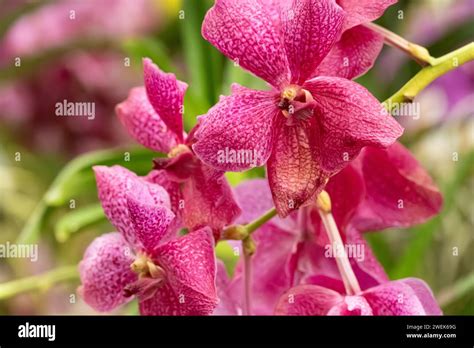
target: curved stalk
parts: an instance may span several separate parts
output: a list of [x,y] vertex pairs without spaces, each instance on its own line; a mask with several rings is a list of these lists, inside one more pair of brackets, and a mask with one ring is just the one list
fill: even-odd
[[11,281],[0,284],[0,300],[3,300],[21,293],[29,291],[47,289],[56,283],[79,278],[79,275],[76,264],[71,266],[66,266],[49,271],[45,273]]
[[318,211],[332,246],[336,250],[342,250],[342,256],[338,255],[335,256],[335,260],[345,287],[346,292],[348,295],[352,295],[362,292],[356,276],[352,268],[348,257],[345,251],[344,245],[337,226],[331,211],[331,201],[327,191],[322,191],[318,197],[317,202]]
[[398,91],[384,102],[389,112],[397,104],[405,102],[410,102],[425,88],[432,82],[441,76],[454,69],[470,61],[474,61],[474,43],[472,42],[439,58],[433,58],[432,65],[425,67],[421,70],[412,78]]

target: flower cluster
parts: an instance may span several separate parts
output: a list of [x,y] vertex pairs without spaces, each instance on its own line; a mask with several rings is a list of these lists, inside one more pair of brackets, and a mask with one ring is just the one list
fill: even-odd
[[[122,167],[95,167],[99,197],[106,215],[118,231],[98,237],[88,248],[80,265],[82,284],[80,291],[85,301],[97,310],[108,311],[136,296],[142,315],[270,314],[307,315],[401,315],[442,314],[429,287],[418,278],[390,281],[363,237],[363,233],[393,227],[405,227],[425,221],[439,211],[443,198],[427,173],[397,139],[404,131],[371,93],[351,79],[364,73],[371,67],[382,46],[383,39],[364,25],[380,16],[394,1],[338,0],[218,0],[206,15],[202,28],[202,35],[224,54],[269,84],[269,90],[259,91],[233,84],[231,95],[222,97],[187,135],[183,129],[183,100],[187,85],[161,70],[148,59],[143,60],[145,86],[131,90],[129,97],[115,108],[121,123],[140,144],[165,155],[154,160],[153,168],[147,176],[140,177]],[[214,244],[223,239],[234,239],[243,256],[230,280],[222,262],[215,260]],[[249,180],[232,189],[223,175],[227,171],[241,171],[264,165],[267,171],[267,179]],[[278,216],[271,219],[273,206]]]

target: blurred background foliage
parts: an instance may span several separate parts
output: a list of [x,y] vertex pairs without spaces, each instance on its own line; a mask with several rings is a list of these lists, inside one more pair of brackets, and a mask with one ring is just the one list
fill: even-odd
[[[188,131],[195,124],[197,116],[206,112],[222,94],[229,94],[231,82],[258,89],[267,88],[263,82],[234,65],[201,37],[200,27],[211,0],[107,0],[96,2],[92,0],[34,1],[0,0],[0,242],[39,243],[40,259],[35,263],[19,259],[0,259],[0,314],[85,314],[94,312],[73,295],[78,284],[76,266],[93,237],[113,229],[105,218],[98,202],[91,166],[98,164],[120,164],[142,175],[150,171],[152,158],[159,155],[137,146],[122,130],[114,114],[114,106],[125,98],[130,87],[142,84],[141,58],[149,57],[164,70],[173,72],[190,85],[185,100],[185,127]],[[446,314],[474,314],[474,252],[473,206],[474,166],[474,66],[470,63],[439,79],[416,99],[422,104],[421,118],[400,120],[406,128],[402,141],[428,170],[444,194],[445,202],[441,214],[425,224],[409,229],[368,233],[366,237],[391,278],[420,277],[432,287]],[[472,0],[402,0],[387,11],[378,23],[416,43],[426,46],[434,56],[442,55],[472,40],[474,4]],[[421,68],[400,52],[386,46],[371,72],[357,79],[383,102]],[[93,121],[59,118],[54,115],[54,103],[64,100],[96,102],[96,117]],[[231,273],[236,260],[228,243],[219,243],[217,251]],[[227,174],[232,186],[248,178],[264,176],[263,168],[257,168],[248,172]],[[136,314],[133,302],[119,313]],[[75,10],[76,20],[70,20],[70,10]],[[18,56],[22,66],[14,66]]]

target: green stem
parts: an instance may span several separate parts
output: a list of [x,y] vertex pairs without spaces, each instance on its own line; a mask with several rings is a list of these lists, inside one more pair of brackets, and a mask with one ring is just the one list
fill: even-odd
[[432,65],[425,67],[421,70],[412,78],[397,92],[383,103],[390,112],[397,103],[410,102],[425,88],[432,82],[439,77],[456,68],[470,61],[474,60],[474,43],[472,42],[439,58],[433,58]]
[[76,264],[70,266],[66,266],[41,274],[20,279],[12,280],[12,281],[0,284],[0,301],[16,295],[20,293],[35,290],[43,290],[49,288],[56,283],[78,278],[79,275]]
[[249,235],[275,216],[276,216],[277,213],[275,208],[272,208],[265,213],[261,216],[248,224],[244,226],[246,230]]
[[245,225],[234,225],[230,226],[223,230],[222,235],[223,239],[230,240],[244,240],[249,237],[256,230],[268,221],[274,217],[277,213],[275,208],[272,208],[261,216],[249,223]]

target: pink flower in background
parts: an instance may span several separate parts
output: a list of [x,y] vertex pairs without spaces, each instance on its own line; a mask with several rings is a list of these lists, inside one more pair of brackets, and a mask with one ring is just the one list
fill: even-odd
[[[17,69],[19,75],[14,79],[0,81],[0,121],[21,143],[36,153],[57,153],[68,156],[121,143],[124,136],[122,129],[109,125],[115,105],[127,95],[127,91],[136,83],[134,70],[124,65],[124,53],[109,43],[146,33],[163,25],[159,3],[151,0],[111,0],[97,1],[63,0],[33,4],[19,1],[2,5],[1,15],[8,17],[18,10],[25,11],[6,30],[0,41],[0,67]],[[95,105],[95,118],[89,120],[85,117],[56,117],[56,103],[64,102],[85,102]],[[21,67],[15,67],[17,57],[21,59]],[[94,42],[93,49],[81,47]]]
[[356,295],[346,296],[330,288],[316,285],[301,285],[288,290],[280,299],[276,307],[275,314],[280,315],[342,315],[346,316],[371,315],[441,315],[442,313],[429,287],[422,280],[414,278],[409,278],[388,282],[368,289]]
[[[332,211],[344,242],[357,252],[349,256],[351,265],[363,290],[385,283],[389,279],[360,232],[382,230],[391,227],[408,227],[425,221],[440,211],[442,200],[441,195],[429,176],[408,151],[398,142],[386,149],[365,148],[358,158],[331,179],[326,188],[333,201]],[[303,208],[284,219],[274,218],[253,234],[258,248],[252,258],[253,272],[253,310],[255,314],[272,314],[277,300],[288,288],[301,284],[309,284],[326,286],[332,283],[334,288],[344,291],[334,257],[327,256],[327,248],[330,244],[316,208],[309,206]],[[243,211],[237,222],[248,223],[272,207],[271,195],[268,185],[264,180],[249,180],[236,187],[236,194]],[[226,286],[233,302],[240,305],[243,272],[242,263],[238,262],[233,280]]]
[[[118,39],[149,31],[160,21],[158,7],[151,0],[111,0],[93,1],[65,0],[43,5],[33,12],[23,15],[10,27],[0,44],[2,48],[0,56],[0,65],[13,64],[13,57],[24,57],[39,53],[46,50],[62,46],[75,40],[91,40]],[[127,18],[127,20],[118,20],[118,18]]]
[[138,177],[133,173],[119,166],[109,167],[98,166],[94,168],[96,175],[100,200],[106,215],[119,232],[109,233],[96,238],[88,248],[79,266],[82,284],[79,291],[86,302],[98,311],[109,311],[126,302],[134,295],[139,299],[140,313],[144,315],[206,315],[212,313],[217,303],[215,284],[216,268],[214,250],[214,241],[210,228],[204,228],[191,232],[182,237],[177,237],[177,230],[171,227],[175,216],[170,209],[169,197],[163,188]]
[[144,59],[145,87],[139,87],[132,90],[127,100],[118,105],[116,109],[120,120],[130,134],[141,144],[155,151],[168,154],[167,156],[155,159],[155,169],[148,176],[149,181],[157,183],[166,188],[171,197],[173,211],[184,226],[191,229],[207,226],[212,227],[218,239],[221,227],[231,223],[240,213],[240,209],[236,203],[229,185],[225,179],[223,171],[216,170],[202,163],[194,154],[192,150],[192,143],[194,142],[193,131],[188,135],[184,134],[182,117],[183,109],[183,99],[187,84],[176,79],[173,74],[163,72],[148,59]]
[[[366,146],[388,147],[402,134],[402,129],[365,88],[351,81],[336,77],[313,77],[319,64],[327,55],[340,36],[344,23],[344,11],[332,1],[296,1],[282,11],[281,29],[276,26],[271,14],[261,2],[248,0],[236,2],[228,0],[218,0],[207,14],[202,27],[203,36],[227,56],[251,72],[267,81],[273,88],[268,91],[257,91],[234,85],[230,96],[224,97],[204,116],[199,118],[199,127],[195,134],[196,142],[193,146],[196,155],[206,163],[221,170],[239,171],[267,164],[267,171],[274,202],[280,216],[284,217],[318,194],[331,175],[339,171]],[[222,154],[230,152],[241,155],[234,158],[223,158]]]
[[[124,66],[121,56],[112,52],[98,52],[94,54],[82,52],[70,55],[66,55],[46,64],[32,76],[24,79],[16,80],[0,85],[0,122],[8,127],[10,132],[20,139],[22,143],[38,153],[58,153],[72,155],[122,142],[125,135],[120,126],[111,124],[112,117],[115,105],[127,95],[127,91],[136,81],[133,71]],[[94,103],[94,118],[82,117],[58,117],[55,113],[57,103],[63,103],[64,99],[68,102],[85,102]],[[87,70],[91,74],[83,74]]]

